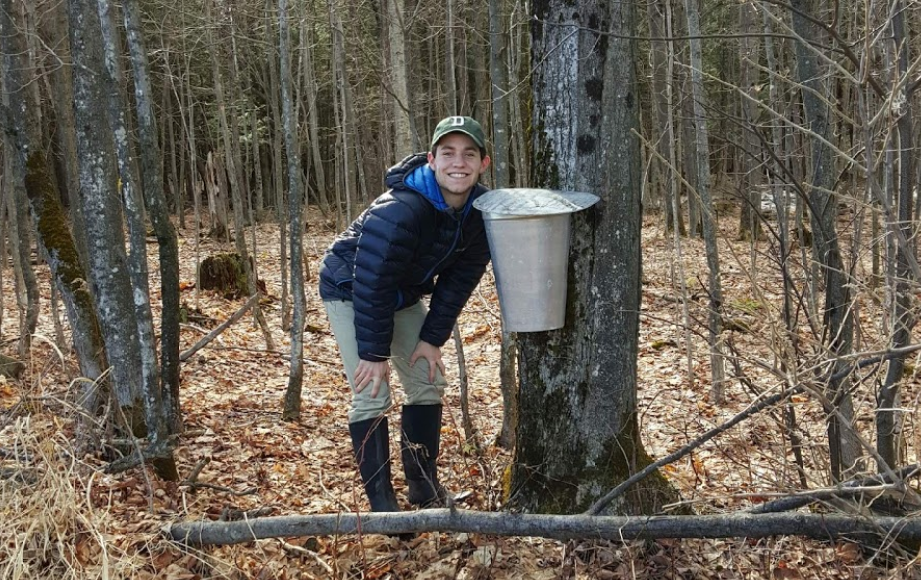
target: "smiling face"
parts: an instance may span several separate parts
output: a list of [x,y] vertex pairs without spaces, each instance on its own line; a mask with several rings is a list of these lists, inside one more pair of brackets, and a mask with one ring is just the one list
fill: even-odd
[[429,152],[428,157],[429,165],[433,172],[446,202],[455,209],[459,209],[464,206],[472,189],[476,184],[481,174],[488,168],[490,161],[489,156],[481,156],[481,151],[474,141],[466,134],[456,132],[445,135],[437,144],[434,149],[435,153]]

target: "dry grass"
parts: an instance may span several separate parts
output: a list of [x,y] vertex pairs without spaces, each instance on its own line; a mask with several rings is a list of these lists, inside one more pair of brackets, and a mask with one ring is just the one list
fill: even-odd
[[0,531],[0,577],[12,579],[41,578],[75,579],[116,578],[132,576],[142,562],[125,553],[111,539],[110,527],[111,519],[106,506],[94,506],[91,489],[97,471],[80,463],[74,456],[71,443],[58,428],[56,418],[43,414],[18,416],[3,431],[3,443],[12,446],[12,456],[5,464],[5,476],[0,485],[3,524]]

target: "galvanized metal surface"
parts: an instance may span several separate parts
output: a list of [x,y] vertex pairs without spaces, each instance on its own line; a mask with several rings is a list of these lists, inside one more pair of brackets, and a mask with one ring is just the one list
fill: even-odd
[[588,193],[529,188],[494,189],[474,201],[474,206],[482,212],[490,245],[504,329],[515,332],[533,332],[557,329],[564,326],[569,252],[570,214],[587,208],[599,201],[599,197]]
[[505,219],[530,216],[543,215],[568,214],[585,209],[599,201],[599,197],[593,194],[581,192],[562,191],[534,188],[504,188],[492,190],[479,197],[474,203],[474,207],[483,212],[486,219]]
[[515,219],[486,220],[485,224],[490,246],[504,329],[513,332],[535,332],[561,328],[565,323],[565,313],[570,224],[570,217],[568,213]]

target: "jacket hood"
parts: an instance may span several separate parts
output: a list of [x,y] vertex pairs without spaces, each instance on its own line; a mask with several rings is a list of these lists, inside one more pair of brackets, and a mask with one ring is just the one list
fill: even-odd
[[[385,181],[387,188],[399,187],[419,193],[433,205],[438,211],[447,211],[452,210],[445,200],[435,177],[434,173],[428,164],[427,155],[423,153],[419,153],[408,156],[388,170]],[[471,193],[463,210],[466,214],[472,201],[482,188],[478,183]]]

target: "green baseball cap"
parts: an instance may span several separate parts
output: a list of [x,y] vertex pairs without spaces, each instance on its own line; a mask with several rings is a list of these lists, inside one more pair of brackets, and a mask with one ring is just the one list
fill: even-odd
[[480,149],[485,150],[486,149],[484,132],[479,122],[470,117],[462,116],[449,116],[440,121],[436,127],[433,136],[431,146],[433,150],[440,139],[450,133],[459,132],[468,135]]

